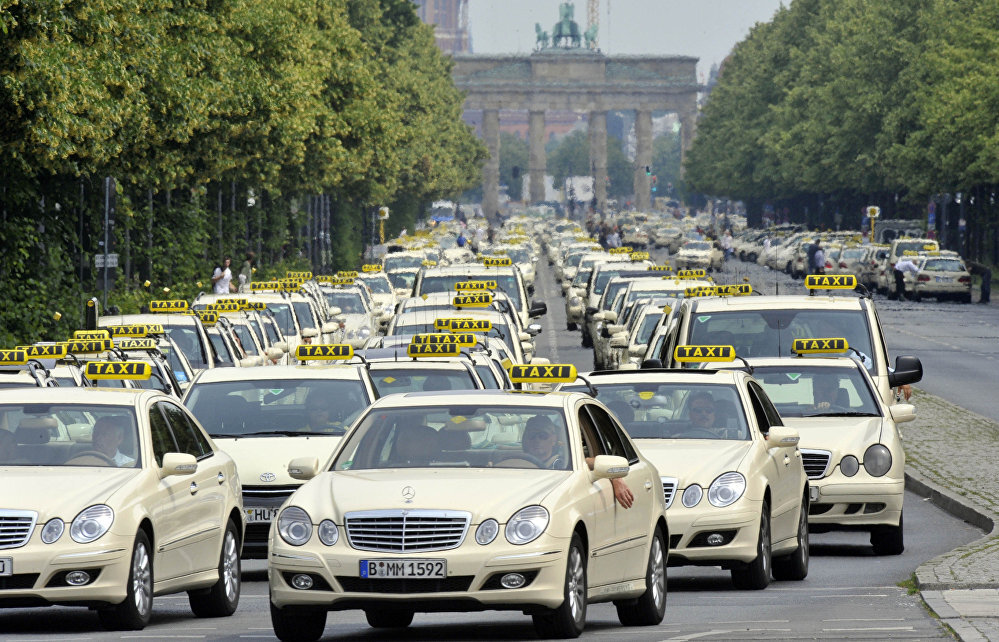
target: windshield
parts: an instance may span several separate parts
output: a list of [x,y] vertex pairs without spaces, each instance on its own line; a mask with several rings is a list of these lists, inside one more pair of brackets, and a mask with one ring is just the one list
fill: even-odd
[[[387,333],[388,335],[405,336],[411,336],[417,334],[436,333],[440,331],[434,326],[434,320],[432,319],[426,322],[391,325]],[[509,328],[506,324],[493,320],[491,329],[487,332],[475,332],[476,335],[498,338],[503,341],[509,350],[513,351],[512,344],[512,339]],[[454,316],[450,314],[446,316]]]
[[165,326],[166,333],[169,337],[186,356],[193,369],[203,369],[207,367],[207,360],[197,331],[194,326]]
[[330,307],[336,307],[340,308],[342,314],[361,314],[365,313],[363,302],[361,296],[358,292],[345,292],[333,290],[323,290]]
[[489,274],[477,273],[471,276],[459,274],[444,276],[425,276],[421,282],[419,295],[440,292],[455,292],[454,285],[459,282],[474,280],[495,280],[499,289],[508,295],[514,308],[520,310],[524,304],[521,295],[521,288],[515,274]]
[[596,277],[596,282],[594,286],[593,293],[597,295],[601,295],[610,279],[621,274],[623,272],[631,268],[621,267],[623,268],[611,269],[600,269]]
[[687,250],[700,251],[709,250],[712,246],[706,242],[687,242],[682,249]]
[[298,332],[295,325],[295,321],[291,311],[291,306],[286,303],[268,303],[267,308],[273,315],[281,331],[284,336],[296,336]]
[[450,405],[384,409],[367,414],[347,439],[333,463],[332,471],[397,468],[469,468],[570,469],[566,422],[561,411],[547,408],[527,408],[519,406]]
[[847,248],[842,251],[841,258],[845,260],[850,260],[854,261],[862,259],[866,251],[866,248]]
[[479,385],[467,370],[447,369],[429,367],[424,369],[390,367],[380,367],[376,365],[369,371],[376,393],[379,397],[391,394],[414,392],[479,389]]
[[522,264],[531,262],[531,251],[525,248],[514,248],[512,249],[507,249],[503,252],[512,259],[511,260],[515,263]]
[[302,301],[298,302],[293,302],[295,313],[301,328],[306,329],[315,329],[316,325],[309,303]]
[[852,367],[835,368],[801,365],[797,361],[789,366],[773,367],[757,367],[752,374],[761,384],[782,417],[805,417],[847,415],[880,416],[881,414],[873,393],[859,369]]
[[417,268],[421,267],[424,259],[424,256],[387,255],[383,261],[383,267],[386,272],[403,268]]
[[388,273],[387,275],[394,288],[403,289],[412,289],[415,282],[416,274],[415,272],[395,272],[393,273]]
[[140,466],[139,445],[136,418],[133,408],[104,405],[54,404],[0,404],[0,466],[73,466],[134,468]]
[[265,436],[290,433],[297,434],[315,433],[341,435],[370,402],[361,382],[356,380],[307,379],[303,380],[279,379],[195,384],[185,403],[212,437]]
[[[630,382],[619,384],[597,383],[598,399],[611,409],[633,439],[684,439],[749,440],[747,420],[735,385],[697,384],[684,382],[654,383]],[[586,392],[585,386],[572,385],[562,389]]]
[[896,244],[895,251],[895,255],[898,257],[902,257],[906,251],[918,252],[927,251],[927,250],[932,251],[938,250],[939,248],[936,242],[931,240],[913,240],[909,241],[900,241]]
[[947,259],[927,259],[923,268],[924,270],[950,272],[961,272],[965,271],[965,267],[959,260]]
[[363,283],[369,287],[373,293],[380,294],[392,294],[392,286],[388,278],[384,275],[380,275],[376,277],[367,277],[360,279]]
[[[692,314],[689,323],[687,345],[733,345],[738,356],[745,358],[797,356],[791,352],[792,341],[797,338],[816,338],[845,337],[850,347],[859,351],[861,356],[852,351],[839,355],[860,358],[869,371],[876,371],[876,357],[872,348],[866,313],[862,310],[758,310]],[[684,364],[698,368],[700,364]]]

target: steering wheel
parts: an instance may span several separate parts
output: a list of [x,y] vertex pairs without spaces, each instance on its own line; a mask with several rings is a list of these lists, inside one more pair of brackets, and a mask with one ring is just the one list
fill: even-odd
[[538,468],[548,468],[541,460],[534,456],[523,452],[517,452],[503,458],[497,465],[502,466],[506,465],[506,467],[515,467],[508,464],[506,462],[523,461],[529,463]]
[[116,466],[114,460],[103,453],[95,450],[85,450],[73,456],[73,457],[66,461],[64,465],[71,465],[79,459],[84,459],[88,457],[96,458],[111,466]]
[[675,435],[675,438],[695,438],[718,439],[718,435],[709,430],[696,428],[691,428]]

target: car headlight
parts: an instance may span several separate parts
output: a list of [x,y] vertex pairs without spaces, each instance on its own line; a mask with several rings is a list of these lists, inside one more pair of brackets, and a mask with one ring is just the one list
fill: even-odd
[[840,463],[840,467],[841,471],[845,476],[850,477],[854,476],[859,470],[859,463],[856,457],[849,455],[843,457]]
[[506,538],[511,544],[518,545],[526,544],[538,538],[547,527],[550,517],[548,511],[540,506],[528,506],[515,513],[508,521],[505,530]]
[[486,545],[494,541],[498,534],[499,530],[499,525],[496,519],[488,519],[483,521],[476,530],[475,537],[476,542],[481,545]]
[[881,444],[873,444],[865,451],[863,462],[865,470],[871,475],[877,477],[883,476],[890,470],[892,463],[892,459],[891,454],[887,447]]
[[319,523],[318,530],[318,537],[323,544],[327,546],[333,546],[338,541],[339,535],[338,528],[335,523],[327,519]]
[[365,339],[369,338],[371,335],[371,327],[365,326],[360,328],[357,332],[357,336],[360,338]]
[[78,543],[89,543],[98,539],[110,529],[114,519],[114,511],[107,505],[94,505],[84,510],[75,517],[71,525],[70,530],[71,538]]
[[682,494],[681,500],[684,506],[688,508],[692,508],[700,502],[703,495],[703,491],[701,487],[695,484],[687,487]]
[[65,529],[65,524],[60,518],[52,518],[42,527],[41,536],[43,543],[47,544],[51,544],[57,541],[62,535]]
[[282,511],[278,520],[278,530],[282,539],[289,544],[295,546],[301,546],[308,542],[311,537],[313,529],[311,519],[307,512],[301,508],[292,506]]
[[710,486],[708,492],[708,499],[711,504],[716,507],[725,507],[730,505],[742,497],[746,489],[746,479],[741,473],[735,472],[729,472],[723,474],[714,480]]

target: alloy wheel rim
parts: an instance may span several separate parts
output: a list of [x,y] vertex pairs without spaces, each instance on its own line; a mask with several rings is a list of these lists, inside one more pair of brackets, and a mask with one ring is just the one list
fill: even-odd
[[769,519],[766,518],[761,521],[760,534],[760,539],[761,549],[760,553],[765,572],[769,574],[770,568],[770,546]]
[[223,554],[223,578],[225,590],[227,598],[230,602],[235,601],[239,591],[239,584],[240,580],[239,576],[238,567],[239,562],[236,547],[236,541],[235,537],[232,533],[227,531],[224,543]]
[[653,541],[653,546],[652,557],[650,567],[650,579],[649,583],[652,590],[653,599],[657,609],[661,608],[664,601],[666,588],[665,573],[662,546],[660,539],[657,536]]
[[568,588],[570,607],[574,621],[578,622],[582,620],[585,596],[584,593],[585,582],[581,555],[578,549],[573,548],[570,555],[569,565],[570,569],[568,581]]
[[800,518],[799,531],[799,547],[802,554],[802,560],[806,563],[808,562],[810,553],[809,548],[809,542],[807,524],[807,509],[803,506]]
[[138,543],[133,555],[132,586],[135,606],[138,612],[144,617],[151,608],[151,577],[148,554],[144,545]]

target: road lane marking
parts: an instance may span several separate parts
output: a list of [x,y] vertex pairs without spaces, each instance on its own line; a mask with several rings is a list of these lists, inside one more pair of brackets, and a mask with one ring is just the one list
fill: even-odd
[[911,626],[905,627],[871,627],[849,628],[824,628],[822,632],[853,632],[892,631],[911,631],[915,628]]
[[663,642],[681,642],[709,636],[721,635],[738,632],[734,630],[712,630],[705,632],[688,634],[665,639]]

